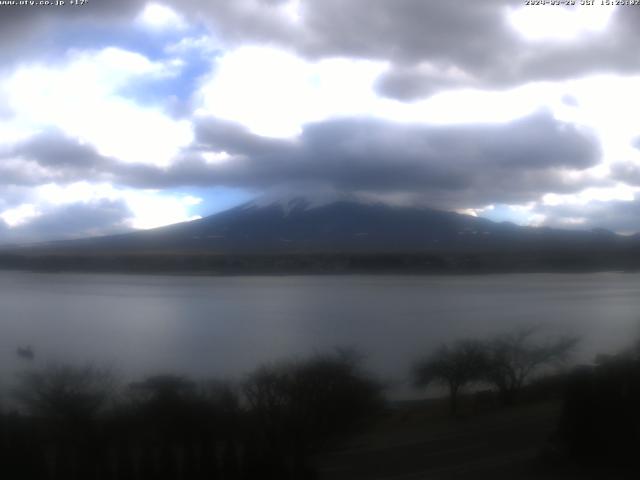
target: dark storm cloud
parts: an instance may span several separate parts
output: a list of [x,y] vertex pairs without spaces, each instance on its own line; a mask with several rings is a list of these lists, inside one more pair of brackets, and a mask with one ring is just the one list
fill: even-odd
[[412,63],[427,58],[437,62],[454,62],[472,66],[476,69],[481,69],[492,61],[493,52],[498,43],[512,37],[502,24],[501,11],[507,5],[521,5],[521,2],[498,0],[447,2],[427,2],[420,0],[399,0],[392,2],[384,0],[328,0],[320,2],[304,2],[306,26],[312,33],[307,48],[312,52],[324,55],[350,55],[371,58],[391,59],[399,63]]
[[[315,183],[343,191],[360,191],[375,194],[402,193],[418,195],[443,207],[477,206],[495,202],[515,203],[534,200],[546,192],[569,193],[585,187],[585,183],[567,180],[564,171],[586,169],[597,164],[600,158],[599,145],[590,134],[556,120],[543,112],[511,123],[448,126],[408,125],[363,118],[340,119],[307,125],[297,139],[271,139],[254,135],[241,126],[212,118],[200,121],[196,126],[196,142],[173,165],[163,168],[140,164],[128,164],[100,156],[94,149],[54,131],[44,133],[18,145],[5,158],[3,165],[12,165],[9,160],[27,162],[16,164],[13,178],[7,173],[1,183],[20,183],[19,172],[30,166],[30,173],[22,176],[23,183],[68,182],[80,180],[103,181],[138,188],[170,188],[184,186],[227,186],[265,190],[282,186]],[[205,161],[206,152],[222,152],[230,154],[229,160],[210,164]]]
[[49,208],[39,216],[24,224],[8,228],[4,222],[0,219],[0,243],[7,243],[16,240],[23,241],[45,241],[50,240],[78,238],[96,235],[123,232],[129,229],[123,222],[132,215],[124,202],[118,201],[101,200],[93,202],[66,205]]
[[[250,157],[259,171],[262,164],[270,170],[273,163],[287,165],[286,170],[308,168],[321,171],[338,181],[345,174],[355,186],[368,186],[384,188],[388,183],[388,171],[383,175],[366,174],[366,170],[400,170],[397,175],[402,175],[403,167],[413,167],[427,173],[444,172],[451,177],[471,177],[476,170],[496,168],[511,170],[537,170],[550,167],[587,168],[596,164],[599,159],[599,149],[594,139],[570,125],[557,122],[545,113],[539,113],[511,123],[443,126],[423,125],[408,125],[378,120],[359,118],[336,120],[307,125],[297,141],[271,140],[270,149],[255,149],[251,135],[245,132],[247,143],[242,145],[237,142],[237,136],[218,136],[218,125],[225,125],[218,121],[201,125],[196,134],[201,143],[212,148]],[[413,172],[409,172],[404,180],[411,184],[416,180]],[[416,183],[423,186],[429,175],[418,178]],[[451,179],[451,185],[464,185],[466,181]],[[349,168],[353,168],[357,171],[350,175]]]
[[10,148],[0,151],[0,184],[29,185],[38,185],[54,181],[59,182],[68,182],[84,180],[108,180],[112,178],[112,169],[118,164],[113,160],[99,155],[95,149],[89,145],[80,143],[76,140],[66,136],[56,129],[43,132]]
[[[152,188],[182,185],[223,185],[263,190],[290,185],[318,184],[342,191],[355,191],[375,194],[402,193],[416,195],[441,207],[476,206],[496,202],[518,202],[531,201],[550,191],[569,193],[585,187],[584,183],[567,180],[562,171],[586,169],[598,163],[600,154],[599,146],[592,137],[569,125],[558,123],[546,114],[538,114],[510,124],[436,127],[432,126],[411,126],[370,119],[343,119],[308,125],[297,140],[264,139],[251,134],[239,126],[212,119],[201,122],[196,131],[198,148],[168,169],[139,165],[120,166],[117,173],[120,180],[135,187]],[[232,156],[228,161],[212,165],[207,164],[198,153],[226,151]]]
[[18,146],[15,150],[16,153],[28,159],[36,159],[42,166],[69,167],[96,165],[104,163],[105,159],[96,152],[94,148],[86,144],[79,143],[74,140],[64,136],[61,132],[55,131],[47,131],[47,132],[39,134]]
[[253,134],[239,124],[213,118],[210,118],[196,123],[196,142],[201,149],[209,149],[213,146],[220,147],[217,149],[249,156],[263,156],[270,157],[279,155],[285,151],[291,151],[301,142],[297,140],[284,140],[258,136]]

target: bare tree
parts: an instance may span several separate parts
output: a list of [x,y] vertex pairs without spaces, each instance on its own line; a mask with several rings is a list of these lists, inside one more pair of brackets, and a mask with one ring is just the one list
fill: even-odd
[[308,469],[306,462],[308,456],[329,446],[334,442],[356,431],[382,405],[381,386],[359,369],[358,355],[345,349],[332,355],[318,355],[305,360],[261,367],[252,374],[243,385],[244,396],[249,408],[249,414],[256,431],[254,438],[262,438],[269,462],[282,463],[281,458],[288,457],[292,459],[294,478],[304,478]]
[[487,359],[485,379],[498,389],[503,405],[513,405],[516,401],[518,395],[525,383],[533,373],[544,366],[564,363],[579,341],[577,337],[565,336],[542,342],[536,342],[537,327],[525,327],[511,333],[502,335],[487,343]]
[[449,390],[450,408],[450,415],[455,416],[458,410],[458,395],[461,389],[467,385],[481,379],[486,369],[486,353],[482,343],[474,340],[461,340],[450,346],[444,345],[432,354],[415,365],[413,374],[416,386],[425,387],[432,383],[438,383],[447,386]]
[[96,368],[92,366],[80,367],[75,367],[63,365],[54,365],[24,374],[16,391],[16,397],[31,415],[60,420],[67,422],[78,420],[82,421],[91,419],[103,409],[112,395],[115,387],[114,378],[109,371]]

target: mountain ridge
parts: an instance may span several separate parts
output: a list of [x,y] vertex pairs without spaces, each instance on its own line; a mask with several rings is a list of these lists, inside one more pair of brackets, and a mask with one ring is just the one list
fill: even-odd
[[485,218],[424,207],[409,207],[355,199],[346,196],[324,201],[299,196],[273,200],[257,199],[204,218],[152,229],[115,235],[49,242],[12,249],[27,252],[79,252],[142,253],[163,252],[232,254],[339,253],[393,253],[523,251],[559,249],[611,248],[638,242],[637,236],[625,237],[603,229],[584,231],[522,226],[507,222],[494,222]]

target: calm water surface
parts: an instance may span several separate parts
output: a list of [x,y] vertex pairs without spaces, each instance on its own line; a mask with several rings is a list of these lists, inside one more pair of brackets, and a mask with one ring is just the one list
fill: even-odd
[[271,277],[197,277],[94,274],[50,274],[0,271],[0,384],[16,371],[28,367],[14,354],[18,345],[32,345],[36,352],[35,365],[50,362],[92,363],[109,366],[126,378],[167,371],[202,377],[240,377],[262,362],[329,350],[336,346],[355,346],[366,355],[368,367],[401,389],[413,360],[444,342],[461,337],[484,337],[526,324],[544,324],[549,334],[576,333],[584,336],[576,360],[589,361],[597,351],[611,351],[628,345],[640,330],[640,274],[610,273],[586,274],[523,274],[468,276],[293,276]]

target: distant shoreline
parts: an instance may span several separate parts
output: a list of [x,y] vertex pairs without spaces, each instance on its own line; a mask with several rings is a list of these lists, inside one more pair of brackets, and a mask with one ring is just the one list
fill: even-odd
[[196,276],[275,275],[345,275],[356,274],[397,275],[439,275],[525,273],[585,273],[608,272],[632,273],[640,271],[640,257],[630,253],[566,252],[448,253],[420,253],[408,254],[400,253],[362,254],[340,253],[246,254],[178,253],[97,253],[75,254],[67,252],[28,252],[0,252],[0,269],[5,270],[62,273],[172,274]]

